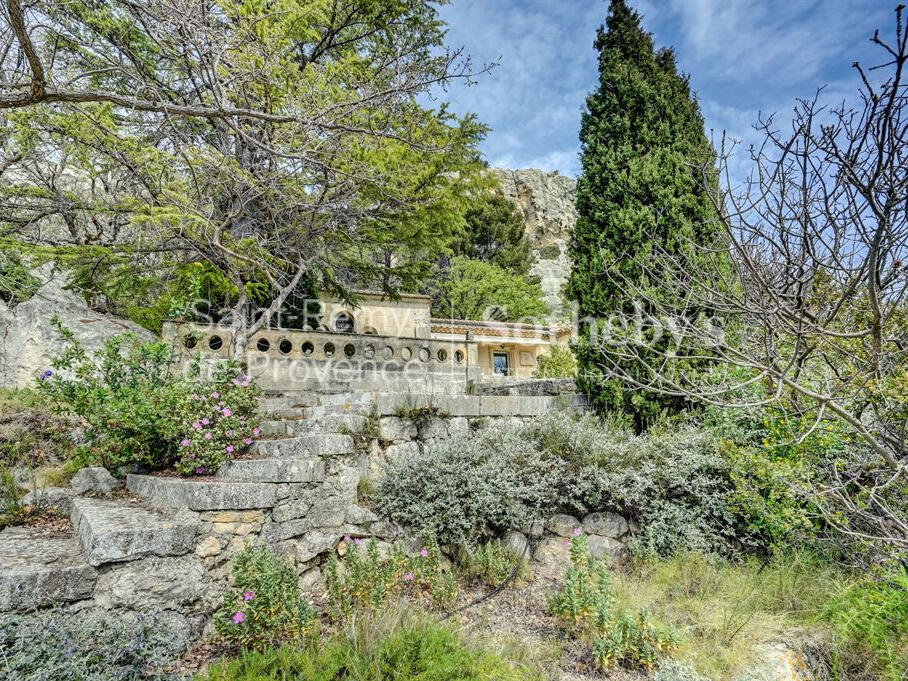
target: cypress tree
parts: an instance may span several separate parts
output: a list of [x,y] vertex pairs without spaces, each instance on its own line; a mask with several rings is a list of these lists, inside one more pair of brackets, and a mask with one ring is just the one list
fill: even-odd
[[[713,243],[716,237],[714,210],[702,182],[701,164],[715,165],[714,153],[705,134],[702,116],[686,77],[678,73],[672,49],[655,50],[651,36],[641,28],[641,16],[626,5],[625,0],[612,0],[605,26],[598,29],[595,48],[599,53],[599,86],[587,98],[580,131],[582,171],[577,188],[578,219],[570,245],[573,267],[567,288],[568,297],[577,301],[581,318],[607,319],[616,311],[631,312],[634,301],[626,300],[617,282],[628,280],[645,289],[650,289],[642,265],[652,257],[655,240],[669,252],[680,251],[682,242],[695,238],[700,243]],[[681,401],[632,388],[611,377],[601,352],[589,339],[590,324],[586,324],[578,344],[579,385],[598,410],[617,409],[631,414],[640,430],[658,413],[685,407]],[[643,375],[639,366],[622,367],[632,375]],[[658,296],[673,295],[665,290],[654,292]]]

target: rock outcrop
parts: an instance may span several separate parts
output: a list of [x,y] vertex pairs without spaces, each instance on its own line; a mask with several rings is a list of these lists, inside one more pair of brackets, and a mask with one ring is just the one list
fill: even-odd
[[89,352],[100,349],[110,337],[132,331],[143,338],[152,339],[153,334],[136,324],[91,310],[78,293],[66,289],[62,275],[45,266],[33,273],[44,282],[32,298],[12,307],[0,299],[0,387],[24,387],[32,384],[40,372],[48,368],[52,359],[62,351],[64,345],[51,320],[55,314]]
[[536,169],[494,169],[504,195],[514,203],[524,220],[526,232],[532,243],[536,261],[530,273],[540,278],[546,301],[557,316],[568,317],[567,308],[563,295],[563,289],[570,271],[570,261],[567,251],[568,239],[577,219],[575,200],[576,183],[574,179],[553,172],[549,173]]

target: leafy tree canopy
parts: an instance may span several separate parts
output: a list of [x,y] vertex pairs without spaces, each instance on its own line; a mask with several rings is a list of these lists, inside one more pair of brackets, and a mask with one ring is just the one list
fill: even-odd
[[452,245],[453,255],[489,262],[507,271],[517,274],[528,275],[533,261],[530,241],[526,235],[523,220],[509,200],[502,195],[483,192],[468,208],[465,214],[465,226],[463,232],[456,235]]

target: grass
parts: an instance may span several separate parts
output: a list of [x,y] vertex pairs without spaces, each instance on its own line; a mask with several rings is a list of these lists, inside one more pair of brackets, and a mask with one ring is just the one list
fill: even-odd
[[247,652],[234,659],[216,664],[205,674],[197,677],[197,681],[382,681],[389,679],[400,681],[489,681],[542,681],[537,672],[518,662],[513,661],[480,645],[471,645],[453,630],[403,607],[394,606],[382,611],[371,611],[352,621],[335,633],[320,640],[314,637],[307,645],[297,648],[287,646],[258,653]]
[[[730,679],[757,661],[759,644],[777,641],[800,644],[812,652],[812,658],[820,657],[832,679],[882,679],[898,681],[908,662],[908,586],[846,572],[809,553],[792,553],[778,556],[766,564],[755,561],[736,563],[697,554],[680,556],[669,560],[638,563],[630,573],[614,577],[615,596],[625,607],[650,610],[657,622],[673,627],[679,636],[679,648],[675,658],[693,665],[698,671],[717,681]],[[810,630],[809,638],[799,640],[796,632]]]

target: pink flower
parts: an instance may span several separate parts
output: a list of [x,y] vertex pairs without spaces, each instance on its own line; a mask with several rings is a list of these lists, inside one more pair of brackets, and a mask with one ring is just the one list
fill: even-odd
[[246,603],[253,600],[255,595],[253,591],[249,590],[251,591],[245,591],[243,595],[243,599]]
[[252,438],[247,438],[249,437],[245,438],[244,443],[247,445],[251,445],[253,442]]
[[197,430],[199,430],[202,428],[202,424],[198,422],[194,422],[192,425],[193,428]]
[[212,435],[210,431],[206,431],[204,435],[204,437],[206,440],[210,440],[212,439]]
[[233,615],[233,622],[236,624],[242,624],[245,620],[245,613],[241,611],[238,612]]
[[234,378],[233,380],[232,378],[232,382],[235,386],[239,386],[240,385],[240,381],[238,379]]
[[404,576],[404,580],[408,582],[413,581],[414,577],[414,573],[413,572],[409,572]]
[[347,543],[348,543],[352,540],[351,539],[350,535],[345,535],[343,541]]
[[215,391],[215,392],[212,393],[211,396],[213,399],[219,399],[220,397],[220,393]]
[[205,472],[205,469],[201,467],[198,467],[195,472],[196,472],[197,475],[201,475],[202,474]]
[[233,453],[234,449],[235,448],[231,445],[229,445],[226,447],[226,451],[228,454]]
[[354,544],[358,547],[361,543],[361,539],[359,538],[355,538],[354,540]]
[[186,447],[190,446],[191,443],[189,439],[183,439],[181,442],[181,446]]
[[222,407],[225,406],[226,403],[223,401],[221,401],[217,404]]
[[206,417],[202,419],[201,424],[204,425],[208,425],[210,424],[210,420]]
[[582,528],[580,527],[578,527],[573,530],[573,535],[576,537],[581,535],[582,533]]
[[226,434],[227,437],[233,437],[233,431],[231,430],[227,430],[225,434]]
[[260,435],[261,431],[260,428],[256,427],[253,431],[253,435],[256,436]]
[[420,551],[420,556],[424,558],[427,558],[429,555],[428,549],[424,548]]
[[226,407],[222,409],[222,415],[225,417],[230,417],[232,413],[230,409]]

